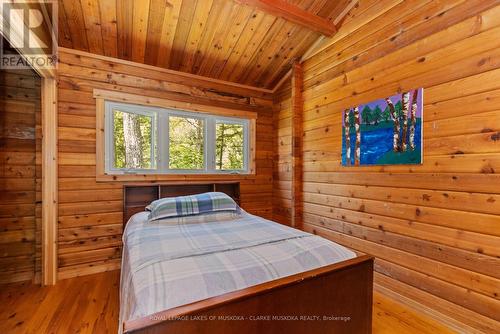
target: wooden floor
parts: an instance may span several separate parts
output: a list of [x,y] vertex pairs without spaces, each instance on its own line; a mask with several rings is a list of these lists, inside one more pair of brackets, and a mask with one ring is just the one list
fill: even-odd
[[[59,281],[57,286],[41,288],[28,283],[4,285],[0,287],[0,333],[117,333],[119,302],[118,292],[119,286],[119,271],[110,272]],[[413,333],[450,333],[452,332],[434,320],[387,297],[378,292],[374,292],[373,334],[396,333],[400,334]]]

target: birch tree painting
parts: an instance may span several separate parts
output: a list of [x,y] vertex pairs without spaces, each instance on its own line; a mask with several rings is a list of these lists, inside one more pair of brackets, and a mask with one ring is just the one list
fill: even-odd
[[422,126],[423,104],[423,89],[421,88],[391,96],[344,110],[342,117],[342,165],[347,166],[406,164],[422,164]]
[[418,106],[418,90],[415,90],[413,95],[411,111],[410,122],[410,130],[409,138],[410,148],[413,152],[416,148],[415,143],[415,135],[416,117]]
[[361,126],[360,120],[360,116],[359,109],[360,108],[356,107],[354,108],[355,128],[356,137],[355,148],[355,166],[359,166],[360,164],[360,149],[361,137],[360,124]]

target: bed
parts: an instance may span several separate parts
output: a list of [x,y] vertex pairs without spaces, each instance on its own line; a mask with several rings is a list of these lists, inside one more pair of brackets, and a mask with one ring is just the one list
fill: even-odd
[[239,183],[218,185],[173,185],[130,187],[124,190],[124,216],[126,220],[123,239],[124,244],[120,293],[120,333],[251,333],[260,332],[369,333],[371,329],[372,280],[373,260],[370,256],[358,256],[346,248],[322,238],[250,214],[241,209],[236,212],[221,212],[148,222],[149,213],[144,211],[145,206],[156,198],[194,194],[207,190],[224,192],[239,202]]

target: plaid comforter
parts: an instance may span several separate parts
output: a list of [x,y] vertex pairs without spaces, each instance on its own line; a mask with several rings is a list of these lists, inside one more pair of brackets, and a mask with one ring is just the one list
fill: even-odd
[[227,215],[216,221],[207,221],[200,215],[200,223],[189,223],[172,219],[147,223],[147,212],[134,215],[127,225],[123,238],[124,244],[122,263],[120,324],[124,321],[148,315],[160,311],[262,283],[268,281],[331,264],[355,257],[355,253],[341,246],[322,238],[257,217],[244,212],[239,215]]

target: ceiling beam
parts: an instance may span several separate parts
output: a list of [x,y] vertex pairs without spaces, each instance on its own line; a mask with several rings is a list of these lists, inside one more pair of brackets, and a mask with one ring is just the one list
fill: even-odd
[[336,33],[337,29],[333,23],[326,19],[298,7],[283,0],[234,0],[238,3],[256,8],[274,16],[282,18],[289,21],[320,33],[326,36],[331,36]]

